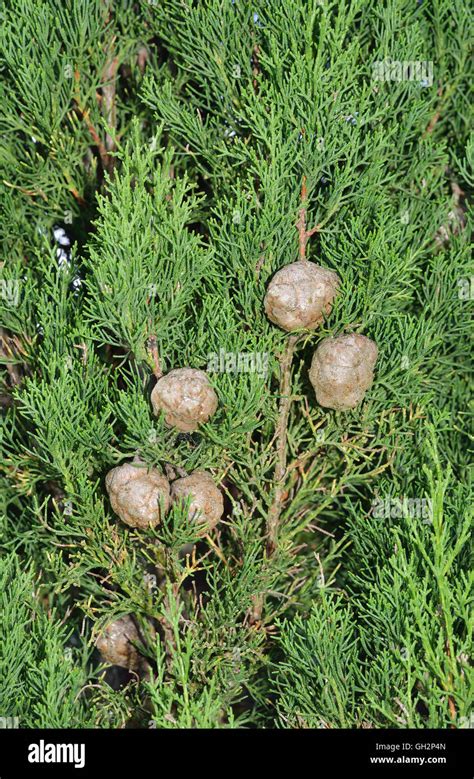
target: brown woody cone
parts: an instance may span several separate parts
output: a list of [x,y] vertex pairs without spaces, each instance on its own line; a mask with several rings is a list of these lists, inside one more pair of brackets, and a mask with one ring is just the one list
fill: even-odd
[[265,310],[270,320],[285,330],[290,331],[301,328],[315,329],[330,312],[340,281],[338,275],[332,271],[307,261],[297,261],[280,269],[270,281],[264,301]]
[[131,617],[128,615],[109,623],[96,641],[96,646],[100,652],[103,660],[113,665],[117,665],[132,671],[138,671],[141,665],[141,659],[137,650],[132,642],[140,642],[140,637],[136,626]]
[[155,414],[159,414],[162,409],[165,413],[165,420],[168,425],[173,426],[184,432],[191,432],[197,429],[199,425],[207,421],[217,409],[218,401],[217,396],[205,372],[197,369],[187,368],[174,369],[158,380],[151,394],[151,400]]
[[159,524],[161,520],[161,511],[168,512],[170,497],[170,490],[168,480],[155,468],[148,468],[135,464],[127,463],[121,466],[114,468],[107,474],[105,482],[112,508],[124,523],[130,526],[142,528],[153,527]]
[[202,525],[203,534],[207,533],[216,526],[224,511],[223,495],[214,482],[210,474],[205,471],[195,471],[189,476],[175,480],[171,486],[171,495],[172,501],[185,503],[190,498],[188,517],[189,521],[199,526]]
[[346,410],[354,408],[362,401],[366,392],[372,385],[374,376],[373,371],[377,358],[378,350],[374,341],[362,335],[356,334],[351,334],[332,338],[327,338],[323,340],[314,353],[309,373],[309,377],[315,391],[317,401],[322,406],[338,410]]

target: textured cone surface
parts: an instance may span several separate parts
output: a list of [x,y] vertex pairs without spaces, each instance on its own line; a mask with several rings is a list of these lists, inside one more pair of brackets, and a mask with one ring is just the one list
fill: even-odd
[[155,468],[148,469],[144,467],[128,463],[113,469],[106,475],[106,487],[112,508],[124,523],[133,527],[145,528],[158,525],[161,519],[161,509],[166,513],[169,507],[170,497],[170,490],[168,480]]
[[197,471],[188,476],[177,480],[171,484],[171,495],[174,502],[185,502],[190,499],[188,519],[198,525],[203,524],[203,532],[207,532],[215,526],[223,514],[224,504],[222,493],[215,484],[210,474],[204,471]]
[[298,261],[280,269],[269,283],[264,302],[266,314],[271,321],[287,331],[303,328],[313,329],[317,327],[330,312],[340,281],[338,275],[334,272],[307,261]]
[[163,410],[165,414],[165,420],[168,425],[173,426],[184,432],[192,432],[201,424],[207,421],[217,409],[218,401],[217,396],[209,381],[207,374],[201,370],[189,368],[174,369],[165,376],[159,379],[151,394],[151,400],[155,414]]
[[313,356],[309,377],[315,391],[317,401],[322,406],[338,410],[345,410],[353,408],[361,402],[366,392],[371,386],[373,382],[373,372],[378,352],[375,342],[365,336],[357,334],[351,334],[332,338],[326,338],[317,348]]
[[131,642],[139,642],[140,638],[138,631],[133,621],[130,616],[125,616],[107,625],[104,631],[96,641],[96,645],[104,661],[120,666],[129,670],[138,670],[140,663],[140,658],[138,652]]

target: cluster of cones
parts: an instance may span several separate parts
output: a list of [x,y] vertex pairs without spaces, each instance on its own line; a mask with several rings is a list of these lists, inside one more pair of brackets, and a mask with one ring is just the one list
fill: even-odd
[[[201,470],[170,482],[157,468],[147,468],[144,463],[134,462],[113,468],[106,476],[106,487],[113,510],[123,522],[132,527],[144,528],[157,526],[174,502],[186,507],[188,520],[194,524],[198,535],[204,535],[215,527],[224,512],[223,496],[210,474]],[[375,342],[361,334],[351,333],[323,339],[313,355],[309,376],[318,402],[321,406],[339,410],[352,409],[360,403],[373,382],[373,372],[378,352]],[[264,302],[266,314],[272,322],[288,332],[300,329],[316,329],[330,312],[340,284],[338,274],[303,259],[279,269],[269,284]],[[156,415],[163,412],[166,424],[186,433],[194,431],[214,414],[218,405],[218,399],[205,371],[185,367],[173,370],[158,379],[150,398]],[[139,636],[132,617],[128,615],[109,624],[96,643],[105,661],[136,671],[140,666],[140,658],[135,646]]]
[[[313,355],[309,376],[318,402],[321,406],[338,410],[349,410],[359,405],[373,381],[373,372],[378,353],[375,342],[361,334],[352,333],[335,337],[324,338]],[[340,284],[340,279],[336,273],[306,260],[299,260],[277,271],[270,283],[265,298],[265,311],[272,322],[288,332],[301,328],[316,329],[330,312]]]

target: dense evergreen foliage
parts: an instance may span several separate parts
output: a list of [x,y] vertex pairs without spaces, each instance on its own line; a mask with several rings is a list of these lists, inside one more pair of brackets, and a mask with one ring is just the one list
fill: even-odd
[[[469,442],[470,315],[474,299],[469,243],[474,146],[469,109],[469,16],[461,0],[149,0],[4,0],[0,13],[1,361],[3,365],[0,557],[0,716],[17,718],[24,727],[466,727],[472,708]],[[177,506],[152,530],[124,526],[111,509],[105,486],[106,473],[137,456],[167,475],[207,468],[225,495],[225,518],[204,538],[198,538]],[[342,283],[330,315],[317,330],[288,334],[267,320],[262,300],[274,272],[298,258],[298,222],[302,214],[312,234],[306,245],[307,259],[337,272]],[[336,412],[318,406],[308,376],[312,354],[323,337],[359,332],[378,343],[374,384],[355,410]],[[220,402],[214,416],[194,433],[183,434],[153,414],[150,398],[158,368],[164,372],[184,366],[207,370]],[[93,643],[108,622],[130,613],[140,628],[149,671],[139,676],[105,667]],[[180,551],[197,540],[192,556]]]

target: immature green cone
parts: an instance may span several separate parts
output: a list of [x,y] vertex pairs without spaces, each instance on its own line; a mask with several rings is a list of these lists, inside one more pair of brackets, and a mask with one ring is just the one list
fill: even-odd
[[112,469],[106,476],[105,484],[112,508],[122,521],[129,526],[143,528],[156,526],[160,523],[162,508],[165,514],[169,509],[170,495],[169,481],[155,468],[148,468],[135,464],[128,463]]
[[184,432],[191,432],[197,429],[200,424],[207,422],[217,409],[218,399],[206,373],[201,370],[189,368],[174,369],[158,380],[151,394],[151,400],[155,414],[159,414],[162,409],[165,413],[165,420],[168,425],[173,426]]
[[140,666],[140,657],[138,652],[132,642],[140,642],[140,637],[137,628],[131,617],[127,615],[108,624],[96,641],[96,646],[102,656],[103,660],[113,665],[117,665],[132,671],[137,671]]
[[214,482],[210,474],[205,471],[195,471],[191,475],[175,480],[171,486],[171,501],[185,503],[189,498],[188,520],[198,527],[202,525],[202,534],[207,533],[214,528],[222,516],[224,509],[223,495]]
[[265,310],[269,319],[286,331],[290,331],[301,328],[313,329],[317,327],[330,312],[340,281],[337,273],[307,261],[298,261],[283,267],[277,271],[268,286],[264,301]]
[[373,371],[377,358],[378,350],[374,341],[362,335],[356,334],[351,334],[332,338],[325,338],[314,353],[309,373],[309,377],[315,391],[317,401],[322,406],[338,410],[346,410],[354,408],[362,401],[366,392],[372,385],[374,376]]

